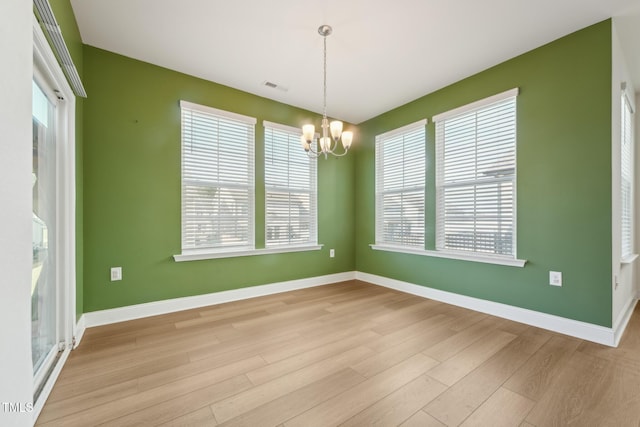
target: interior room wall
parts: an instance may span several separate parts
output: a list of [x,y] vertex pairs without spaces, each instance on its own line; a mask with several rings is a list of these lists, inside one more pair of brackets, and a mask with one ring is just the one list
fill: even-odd
[[[258,118],[256,137],[256,245],[264,248],[264,207],[263,120],[299,127],[307,120],[321,121],[318,115],[237,90],[85,45],[84,50],[85,86],[89,96],[84,105],[84,311],[88,312],[129,305],[350,271],[354,268],[354,157],[318,159],[318,241],[325,246],[317,251],[239,257],[175,263],[173,256],[181,252],[180,99]],[[109,282],[109,270],[117,265],[123,268],[123,281]],[[335,249],[335,258],[328,257],[331,248]]]
[[[612,145],[612,255],[612,321],[614,326],[621,321],[636,296],[634,283],[635,279],[635,264],[621,264],[621,201],[620,186],[621,180],[620,176],[621,164],[621,116],[622,112],[621,105],[621,85],[623,81],[627,86],[627,92],[634,95],[635,91],[630,75],[625,52],[619,38],[615,19],[612,19],[612,78],[611,85]],[[636,100],[631,98],[632,103]]]
[[0,56],[9,62],[0,68],[0,90],[6,101],[0,104],[0,153],[0,198],[2,205],[0,209],[0,268],[2,272],[0,306],[0,333],[3,349],[0,355],[0,426],[32,426],[34,416],[29,411],[33,396],[31,350],[31,297],[30,292],[32,257],[32,155],[31,88],[33,71],[32,64],[32,33],[33,7],[31,3],[18,0],[0,1],[0,12],[3,22],[0,28]]
[[[612,324],[611,265],[612,228],[611,217],[611,21],[607,20],[574,33],[372,119],[360,125],[362,140],[357,152],[356,175],[356,269],[360,271],[446,291],[560,316],[607,327]],[[521,268],[371,250],[369,246],[375,241],[374,140],[376,135],[515,87],[521,88],[517,103],[517,258],[529,260],[525,267]],[[434,124],[427,124],[427,159],[426,248],[435,249],[434,166]],[[563,272],[563,287],[549,286],[549,270]]]

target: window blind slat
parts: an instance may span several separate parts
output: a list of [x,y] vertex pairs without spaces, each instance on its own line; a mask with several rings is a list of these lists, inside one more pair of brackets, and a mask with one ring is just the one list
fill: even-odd
[[377,136],[375,145],[376,167],[376,243],[412,247],[424,248],[425,230],[424,214],[425,210],[425,158],[426,154],[425,139],[425,129],[426,121],[421,121],[411,125]]
[[487,104],[479,100],[475,108],[460,107],[458,116],[444,113],[436,125],[436,247],[440,250],[454,250],[478,253],[485,255],[515,256],[515,195],[516,101],[514,96]]
[[621,193],[621,253],[622,257],[626,257],[630,255],[634,252],[633,243],[633,141],[632,136],[633,114],[630,104],[623,92],[621,103],[622,110],[621,125],[621,185],[620,189]]
[[300,149],[300,130],[286,126],[265,122],[265,177],[266,247],[308,244],[317,244],[317,163],[314,159],[310,159],[304,151]]
[[205,249],[215,249],[237,247],[254,247],[254,119],[181,101],[182,151],[182,250]]

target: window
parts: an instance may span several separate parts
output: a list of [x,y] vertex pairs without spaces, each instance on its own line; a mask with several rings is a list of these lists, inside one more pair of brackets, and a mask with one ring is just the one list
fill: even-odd
[[298,129],[265,121],[265,179],[266,247],[287,246],[310,244],[317,244],[317,160],[309,158],[304,150],[300,149],[300,130]]
[[633,240],[632,236],[633,232],[633,137],[632,133],[633,115],[632,107],[625,93],[623,92],[621,103],[621,110],[622,114],[621,121],[621,254],[623,259],[631,256],[633,252]]
[[221,251],[226,250],[245,250],[254,248],[254,131],[256,119],[208,107],[181,101],[182,121],[182,253],[197,250]]
[[425,155],[426,151],[425,142],[425,131],[426,119],[377,136],[375,144],[376,196],[376,244],[417,248],[424,249],[425,235]]
[[485,256],[498,256],[515,258],[516,109],[517,88],[433,117],[436,125],[436,249],[442,251],[458,251]]

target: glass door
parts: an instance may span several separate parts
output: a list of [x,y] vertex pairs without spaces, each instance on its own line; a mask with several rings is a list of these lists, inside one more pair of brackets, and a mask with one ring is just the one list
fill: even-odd
[[32,119],[33,130],[32,153],[32,185],[33,201],[32,224],[32,243],[33,255],[31,288],[32,350],[32,359],[34,371],[35,386],[39,387],[56,358],[58,352],[59,330],[59,299],[60,287],[58,281],[57,242],[58,238],[57,197],[57,185],[56,112],[55,97],[47,94],[41,85],[34,80],[32,87],[33,106]]

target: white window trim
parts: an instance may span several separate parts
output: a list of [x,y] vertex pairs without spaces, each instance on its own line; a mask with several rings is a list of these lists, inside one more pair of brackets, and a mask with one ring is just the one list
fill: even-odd
[[[514,166],[513,189],[513,196],[514,200],[513,213],[513,255],[506,256],[489,254],[485,256],[477,252],[468,252],[456,251],[448,249],[439,249],[435,251],[424,251],[433,253],[427,256],[440,256],[434,254],[442,254],[441,258],[448,258],[514,266],[524,267],[526,260],[518,259],[517,254],[517,168],[517,160]],[[499,102],[519,95],[519,88],[516,87],[462,106],[433,116],[431,120],[435,123]],[[436,195],[436,217],[438,209]],[[436,223],[436,234],[439,225]],[[515,149],[517,158],[517,142]],[[437,158],[435,161],[437,168]]]
[[216,259],[238,257],[275,254],[314,251],[320,250],[324,247],[321,243],[320,245],[308,245],[279,247],[258,249],[224,250],[226,251],[191,251],[176,255],[173,255],[175,262],[195,261],[199,260]]
[[[175,261],[183,260],[181,261],[190,260],[195,253],[200,257],[207,255],[211,258],[223,258],[225,253],[229,253],[230,257],[243,255],[235,255],[248,252],[255,251],[255,229],[256,225],[255,212],[256,175],[255,171],[255,128],[254,131],[253,148],[254,164],[252,188],[253,198],[252,204],[253,212],[251,215],[253,219],[249,232],[249,244],[234,247],[232,246],[220,248],[190,249],[182,249],[183,241],[182,231],[184,226],[182,215],[183,209],[183,195],[181,195],[181,253],[174,255]],[[255,127],[257,120],[255,117],[248,116],[199,104],[189,102],[181,99],[179,103],[181,109],[186,108],[205,113],[237,121],[243,122]],[[184,189],[184,176],[182,156],[183,144],[181,135],[181,193]],[[183,131],[181,121],[181,134]],[[205,258],[195,258],[198,259],[207,259]]]
[[397,246],[373,244],[369,246],[374,250],[409,254],[416,255],[439,258],[451,259],[476,262],[490,264],[518,267],[524,267],[527,261],[528,260],[519,259],[511,257],[491,256],[483,256],[472,253],[440,250],[436,251],[432,250],[414,249]]
[[519,94],[519,88],[514,88],[482,99],[462,106],[433,116],[432,120],[434,123],[440,121],[448,119],[482,107],[490,105],[494,103],[499,102],[508,98],[514,97]]
[[[314,249],[308,249],[313,250],[321,249],[323,245],[318,245],[318,199],[318,168],[316,163],[316,175],[315,179],[316,185],[315,191],[313,192],[315,209],[314,221],[313,240],[304,244],[284,244],[268,246],[266,249],[276,251],[275,253],[298,252],[297,248],[309,247]],[[266,136],[266,128],[271,128],[280,130],[284,132],[301,134],[300,128],[273,122],[263,120],[263,126]],[[265,182],[264,189],[264,206],[265,210],[264,227],[264,237],[265,247],[267,244],[267,222],[266,218],[267,210],[267,186]],[[263,170],[266,175],[266,164]],[[266,158],[266,152],[264,157]]]

